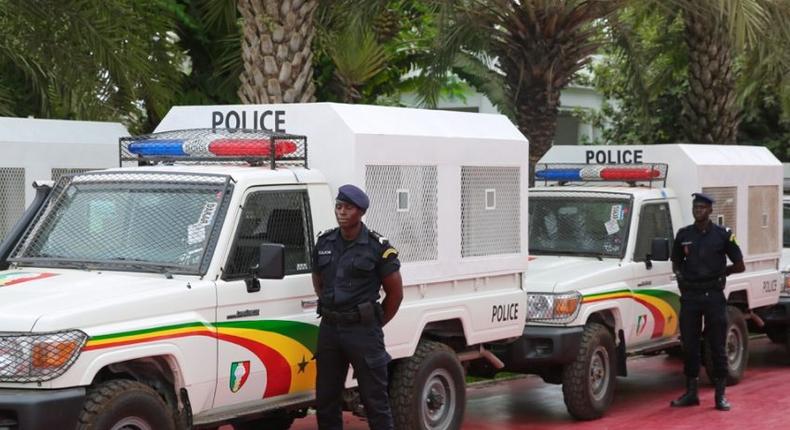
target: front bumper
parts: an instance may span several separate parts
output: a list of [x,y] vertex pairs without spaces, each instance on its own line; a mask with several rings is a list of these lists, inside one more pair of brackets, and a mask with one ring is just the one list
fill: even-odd
[[0,430],[44,430],[61,429],[66,430],[76,428],[78,420],[86,395],[86,388],[74,388],[55,390],[0,389]]
[[576,358],[581,341],[584,327],[566,327],[534,326],[526,325],[522,336],[516,341],[510,344],[502,357],[510,370],[528,373],[540,373],[540,369],[563,365],[571,362]]

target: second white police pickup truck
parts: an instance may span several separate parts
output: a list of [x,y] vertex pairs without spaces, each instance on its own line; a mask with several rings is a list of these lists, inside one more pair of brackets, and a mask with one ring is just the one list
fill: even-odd
[[527,324],[521,339],[498,353],[511,371],[539,374],[546,382],[561,384],[567,409],[576,419],[598,419],[612,403],[617,376],[627,375],[627,356],[653,353],[678,348],[679,290],[669,261],[670,245],[679,229],[692,223],[692,192],[703,192],[715,197],[712,220],[733,229],[745,257],[746,272],[727,278],[729,385],[741,380],[748,357],[748,329],[762,330],[762,320],[752,311],[770,309],[778,301],[782,279],[778,266],[781,248],[781,216],[782,165],[766,148],[756,147],[675,144],[644,146],[601,146],[553,147],[536,166],[536,187],[529,190],[530,268],[527,277]]

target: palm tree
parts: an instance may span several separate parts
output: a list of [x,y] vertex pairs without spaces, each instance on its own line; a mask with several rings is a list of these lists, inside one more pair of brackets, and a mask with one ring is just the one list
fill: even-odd
[[11,115],[98,120],[124,120],[134,129],[162,114],[168,109],[181,76],[182,58],[170,29],[174,26],[174,13],[179,7],[173,0],[108,0],[99,2],[88,0],[39,0],[35,1],[0,1],[0,113]]
[[238,0],[237,7],[243,19],[241,44],[244,69],[240,76],[241,84],[238,93],[242,103],[289,103],[314,101],[315,87],[313,80],[313,55],[311,47],[316,30],[313,20],[318,0]]
[[[602,25],[621,2],[614,0],[464,0],[443,2],[443,30],[437,42],[437,61],[427,73],[436,78],[443,76],[463,59],[467,62],[477,60],[478,65],[484,65],[498,76],[504,88],[504,98],[499,109],[512,112],[519,128],[530,140],[530,159],[533,164],[550,148],[555,134],[560,103],[560,91],[567,86],[573,75],[590,61],[590,57],[599,47],[601,40],[598,36]],[[429,83],[420,90],[427,104],[436,104],[438,94]]]
[[[679,92],[680,109],[676,113],[664,111],[666,118],[677,117],[682,128],[667,130],[667,121],[660,122],[664,130],[656,130],[652,135],[674,136],[679,130],[685,140],[701,143],[736,143],[744,103],[754,104],[765,83],[772,82],[780,89],[780,96],[790,108],[790,88],[785,84],[790,67],[790,54],[786,48],[790,42],[790,30],[786,24],[790,18],[790,0],[655,0],[650,2],[631,1],[609,33],[613,36],[613,52],[625,71],[626,91],[638,92],[644,103],[629,103],[633,109],[632,115],[642,127],[636,134],[644,136],[643,130],[657,124],[656,104],[648,101],[665,101],[660,104],[666,107],[667,96],[673,97]],[[679,22],[683,41],[679,46],[674,36]],[[663,33],[656,34],[656,22],[664,23]],[[649,40],[639,39],[647,34]]]

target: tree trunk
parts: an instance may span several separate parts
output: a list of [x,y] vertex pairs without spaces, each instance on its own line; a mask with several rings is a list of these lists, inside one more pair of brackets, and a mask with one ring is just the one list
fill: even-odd
[[736,102],[735,81],[733,66],[732,43],[723,18],[712,8],[704,16],[690,12],[685,15],[685,37],[689,54],[688,76],[689,88],[683,100],[682,125],[686,135],[693,143],[720,144],[735,144],[741,116]]
[[244,70],[240,76],[241,83],[238,93],[242,103],[251,104],[310,102],[314,101],[315,87],[313,81],[312,60],[313,56],[311,46],[316,31],[313,21],[313,17],[318,0],[238,0],[237,6],[243,19],[242,54]]
[[529,139],[529,160],[530,173],[529,181],[530,187],[534,185],[534,173],[537,161],[551,148],[556,132],[560,101],[560,88],[542,87],[535,86],[522,89],[524,95],[519,98],[516,110],[517,123],[519,130]]

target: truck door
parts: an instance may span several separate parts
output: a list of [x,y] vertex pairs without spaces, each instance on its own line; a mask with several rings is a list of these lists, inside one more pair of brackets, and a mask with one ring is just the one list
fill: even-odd
[[645,262],[647,253],[649,254],[653,238],[668,238],[671,247],[673,236],[673,229],[669,203],[665,201],[658,202],[645,202],[640,209],[635,250],[633,256],[635,277],[630,286],[635,304],[634,311],[630,316],[630,327],[626,324],[626,337],[629,348],[641,344],[646,345],[663,342],[676,337],[678,332],[680,302],[677,287],[672,275],[671,261],[651,261],[652,269],[647,269]]
[[[247,190],[221,278],[217,283],[218,379],[214,407],[228,406],[251,401],[281,401],[291,398],[311,397],[313,393],[316,367],[313,358],[316,346],[318,329],[315,308],[316,301],[311,280],[311,256],[313,234],[310,219],[308,196],[306,188],[285,187],[268,187]],[[264,243],[279,243],[285,245],[285,277],[281,280],[253,280],[249,272],[257,262],[260,246]]]

